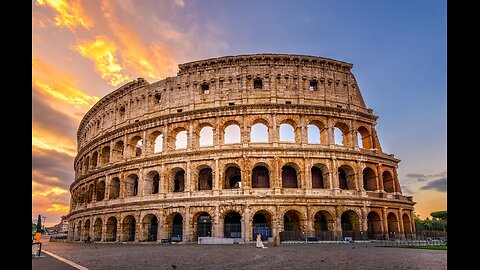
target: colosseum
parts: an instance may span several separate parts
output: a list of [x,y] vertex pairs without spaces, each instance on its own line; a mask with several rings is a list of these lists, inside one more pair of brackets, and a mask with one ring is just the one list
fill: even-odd
[[73,241],[91,240],[106,242],[159,242],[250,243],[259,232],[264,240],[279,237],[281,241],[304,240],[334,241],[350,237],[354,240],[408,238],[416,236],[413,218],[413,197],[402,195],[397,172],[399,159],[383,152],[375,129],[377,116],[366,106],[355,78],[351,71],[353,64],[322,57],[280,54],[254,54],[222,57],[180,64],[177,76],[150,83],[141,77],[126,84],[102,98],[84,116],[77,131],[78,153],[74,161],[75,181],[70,185],[71,198],[68,240]]

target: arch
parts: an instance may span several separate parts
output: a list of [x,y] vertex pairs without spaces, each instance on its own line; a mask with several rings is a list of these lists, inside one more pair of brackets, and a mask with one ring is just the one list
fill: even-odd
[[115,199],[119,198],[120,194],[120,179],[117,177],[116,177],[112,179],[110,185],[109,199]]
[[390,239],[394,239],[398,237],[399,232],[398,221],[396,214],[392,212],[391,212],[387,214],[387,229],[389,236]]
[[367,218],[367,235],[369,239],[380,239],[384,236],[383,235],[381,220],[380,216],[376,211],[372,211],[368,213]]
[[104,200],[105,194],[105,181],[100,181],[97,183],[96,192],[96,201],[100,201]]
[[360,126],[357,130],[357,137],[359,148],[367,149],[371,149],[373,145],[372,142],[372,138],[369,131],[366,127],[362,126]]
[[212,219],[209,213],[205,212],[202,212],[195,214],[193,219],[194,231],[193,236],[194,234],[195,238],[194,241],[199,239],[197,238],[202,237],[211,237],[212,235]]
[[79,241],[81,240],[82,226],[82,222],[81,219],[78,223],[76,237],[75,236],[75,241]]
[[342,237],[352,237],[353,240],[360,240],[360,220],[359,216],[355,211],[351,210],[346,210],[348,211],[343,212],[341,216]]
[[117,220],[116,218],[112,216],[107,220],[106,229],[106,237],[105,241],[111,242],[113,241],[117,241]]
[[338,174],[339,188],[342,189],[354,190],[356,189],[355,178],[355,172],[353,168],[351,166],[347,165],[343,165],[338,168]]
[[143,147],[143,141],[141,136],[137,135],[130,139],[129,146],[128,144],[129,150],[129,157],[139,157],[142,155]]
[[173,188],[173,192],[182,192],[184,191],[185,181],[185,171],[182,169],[177,169],[175,170],[174,171]]
[[334,143],[337,145],[348,147],[349,137],[349,128],[347,124],[339,122],[337,122],[334,126]]
[[85,159],[84,164],[84,169],[85,171],[84,170],[85,173],[89,171],[90,159],[88,155]]
[[209,167],[208,167],[200,170],[198,174],[198,190],[212,190],[212,169]]
[[100,165],[103,166],[109,163],[110,161],[110,147],[108,146],[104,146],[101,152],[100,161]]
[[167,223],[170,228],[168,229],[169,236],[172,240],[173,241],[182,241],[183,231],[183,217],[180,213],[176,212],[174,212],[167,216]]
[[323,122],[319,120],[313,120],[308,123],[307,128],[307,143],[310,144],[321,144],[326,145],[327,143],[327,130]]
[[311,170],[311,174],[312,188],[322,189],[326,189],[329,187],[328,180],[328,168],[326,165],[322,164],[316,164],[312,166]]
[[93,241],[102,241],[102,228],[103,222],[101,218],[97,218],[95,221],[94,226],[94,232]]
[[99,152],[95,151],[92,156],[92,169],[95,169],[97,167],[98,163],[98,153]]
[[125,188],[126,186],[125,193],[125,197],[137,196],[138,194],[138,180],[139,178],[137,174],[129,174],[125,179]]
[[143,218],[142,223],[142,232],[143,230],[142,237],[142,241],[157,241],[158,225],[158,220],[155,214],[148,214]]
[[187,132],[185,129],[181,128],[177,128],[175,136],[174,135],[175,141],[175,149],[177,150],[182,149],[186,149],[188,145],[188,137]]
[[404,231],[405,237],[410,239],[412,236],[412,231],[410,217],[409,218],[408,214],[404,213],[402,216],[402,219]]
[[225,185],[224,186],[226,189],[239,188],[241,187],[241,183],[242,181],[241,176],[241,172],[240,168],[236,165],[229,165],[225,171],[225,182],[224,180]]
[[295,141],[295,130],[293,126],[291,124],[287,123],[282,123],[281,125],[280,123],[279,134],[279,141],[282,142],[289,142],[294,143]]
[[253,231],[252,234],[252,239],[256,239],[256,234],[259,233],[261,234],[262,240],[267,240],[267,238],[272,236],[272,214],[265,210],[259,210],[253,215],[252,222]]
[[270,188],[270,179],[269,170],[265,166],[259,165],[255,167],[254,167],[252,171],[252,188]]
[[127,215],[123,220],[122,224],[122,228],[121,241],[135,241],[136,227],[136,220],[134,216],[132,215]]
[[299,187],[297,177],[298,172],[297,171],[292,165],[286,165],[282,167],[282,188],[297,188]]
[[84,235],[84,239],[86,240],[90,240],[91,238],[90,234],[90,230],[91,224],[90,219],[87,219],[85,222]]
[[113,157],[114,161],[119,161],[123,159],[124,149],[124,142],[120,140],[115,143],[115,147],[114,147],[112,159]]
[[163,134],[159,131],[154,131],[150,136],[150,141],[153,142],[152,149],[152,153],[154,154],[161,153],[163,150],[163,138],[164,138]]
[[335,220],[333,217],[333,215],[329,212],[325,210],[320,210],[315,213],[314,218],[314,225],[315,237],[322,241],[329,241],[334,240],[333,233],[334,224]]
[[395,186],[394,180],[391,173],[387,170],[382,173],[383,184],[384,186],[384,191],[389,192],[387,193],[395,192],[394,186]]
[[200,131],[199,134],[199,146],[202,147],[209,147],[214,145],[214,131],[213,127],[208,125],[209,126],[203,126]]
[[289,210],[283,215],[283,219],[284,223],[283,231],[280,235],[281,240],[287,241],[296,240],[304,240],[304,237],[302,229],[302,224],[303,222],[301,218],[302,214],[299,211],[295,210]]
[[144,184],[144,194],[157,194],[159,193],[160,183],[160,176],[158,172],[156,171],[151,171],[146,174]]
[[88,187],[87,195],[87,199],[86,201],[87,203],[91,203],[93,199],[94,189],[94,185],[92,184],[91,183]]
[[375,171],[371,168],[370,167],[366,167],[363,171],[363,186],[366,191],[373,191],[377,190],[377,186],[376,175]]
[[253,143],[268,143],[269,141],[269,137],[268,139],[269,134],[267,133],[269,133],[267,125],[266,125],[262,123],[257,123],[251,126],[250,142]]
[[242,218],[240,214],[238,212],[234,211],[228,211],[225,216],[224,219],[224,237],[227,238],[240,238],[242,237],[242,233],[241,222]]
[[224,128],[224,144],[232,144],[241,143],[241,136],[240,127],[239,125],[235,123],[235,124],[232,123]]

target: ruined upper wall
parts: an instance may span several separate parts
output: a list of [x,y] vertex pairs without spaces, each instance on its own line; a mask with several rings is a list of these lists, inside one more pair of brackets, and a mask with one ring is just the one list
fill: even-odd
[[[312,56],[277,54],[256,54],[250,55],[228,56],[180,64],[178,75],[151,84],[141,78],[128,83],[104,97],[90,109],[81,121],[77,135],[78,150],[89,141],[107,132],[135,122],[163,115],[215,107],[256,104],[298,104],[341,108],[371,115],[372,111],[366,107],[354,76],[351,72],[352,64],[331,59]],[[259,89],[258,82],[262,82]]]

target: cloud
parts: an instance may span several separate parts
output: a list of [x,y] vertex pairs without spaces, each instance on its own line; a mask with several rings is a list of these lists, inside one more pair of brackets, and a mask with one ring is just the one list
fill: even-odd
[[409,187],[407,186],[401,186],[402,193],[406,195],[412,195],[416,193]]
[[69,210],[70,198],[70,194],[68,190],[54,186],[49,185],[45,185],[32,180],[32,219],[36,219],[39,213],[40,214],[47,217],[46,222],[46,226],[51,226],[57,224],[60,220],[61,216],[68,214]]
[[417,178],[417,181],[423,182],[433,178],[440,177],[446,177],[447,173],[445,172],[447,171],[436,174],[429,175],[421,174],[410,173],[406,175],[406,177],[413,178]]
[[109,82],[110,85],[115,86],[127,80],[129,80],[129,76],[122,73],[122,66],[118,63],[117,54],[117,48],[114,42],[110,39],[105,36],[97,36],[94,41],[82,41],[74,47],[82,56],[83,56],[89,59],[94,62],[96,70],[100,73],[101,77]]
[[185,5],[184,1],[182,0],[175,0],[174,3],[178,6],[183,8]]
[[78,27],[82,27],[86,29],[90,29],[94,22],[85,14],[84,10],[81,5],[79,0],[75,1],[75,0],[70,1],[64,0],[37,0],[37,6],[45,6],[50,8],[56,11],[55,21],[55,25],[62,28],[64,27],[72,30]]
[[36,182],[45,185],[52,185],[59,186],[67,189],[74,179],[73,157],[54,150],[43,149],[33,146],[32,149],[32,178],[34,177]]
[[445,177],[429,182],[427,185],[421,187],[420,189],[423,190],[435,190],[441,192],[446,192],[447,190],[447,178]]

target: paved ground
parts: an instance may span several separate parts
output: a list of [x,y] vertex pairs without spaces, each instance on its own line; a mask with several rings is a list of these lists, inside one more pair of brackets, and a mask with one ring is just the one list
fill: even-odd
[[59,270],[77,270],[76,268],[69,265],[54,258],[43,252],[42,253],[40,258],[36,257],[32,257],[32,270],[54,270],[52,269]]
[[256,249],[254,244],[238,245],[154,244],[150,245],[140,244],[126,244],[96,243],[92,244],[76,243],[46,242],[42,248],[90,269],[114,270],[122,269],[254,269],[379,269],[447,269],[447,250],[425,250],[417,249],[376,247],[371,243],[363,244],[359,243],[349,244],[283,244],[278,247],[267,245],[268,249]]

